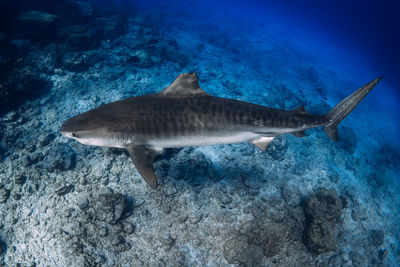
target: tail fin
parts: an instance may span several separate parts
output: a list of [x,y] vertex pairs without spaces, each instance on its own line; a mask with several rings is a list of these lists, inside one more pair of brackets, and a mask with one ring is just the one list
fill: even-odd
[[334,139],[332,140],[338,141],[339,139],[337,127],[340,122],[357,106],[360,102],[375,86],[383,77],[379,77],[365,85],[337,104],[326,116],[329,122],[324,126],[324,129],[329,138]]

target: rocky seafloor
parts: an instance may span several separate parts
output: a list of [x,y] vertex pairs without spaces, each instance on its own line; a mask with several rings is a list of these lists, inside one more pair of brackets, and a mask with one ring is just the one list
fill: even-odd
[[[314,51],[305,51],[300,45],[280,37],[277,31],[265,24],[253,25],[220,24],[205,20],[196,24],[184,17],[174,25],[140,9],[126,13],[89,2],[61,1],[57,5],[38,10],[37,6],[29,6],[7,19],[15,25],[13,32],[7,27],[0,27],[0,87],[1,91],[0,150],[0,266],[397,266],[400,260],[400,232],[399,225],[400,197],[399,174],[400,159],[399,146],[388,142],[399,128],[388,119],[386,127],[376,125],[377,111],[362,103],[339,127],[341,140],[336,143],[327,138],[321,129],[311,130],[304,139],[288,135],[275,138],[265,153],[248,143],[206,147],[192,147],[166,150],[157,159],[154,165],[160,186],[154,191],[142,179],[124,150],[85,146],[61,136],[59,130],[63,121],[84,111],[115,100],[160,91],[171,83],[180,72],[197,72],[203,89],[211,94],[290,110],[304,103],[311,113],[323,114],[340,100],[375,76],[361,81],[352,79],[318,59]],[[6,12],[12,1],[0,1],[1,12]]]

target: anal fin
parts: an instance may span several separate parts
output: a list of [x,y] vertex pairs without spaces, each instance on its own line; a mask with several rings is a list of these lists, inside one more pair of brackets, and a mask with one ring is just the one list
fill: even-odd
[[252,140],[250,142],[261,150],[264,151],[265,151],[268,145],[273,139],[275,137],[260,137],[260,138]]
[[126,148],[130,155],[135,166],[142,177],[152,188],[156,189],[158,185],[153,166],[155,156],[157,155],[157,150],[151,148],[146,146],[128,146]]

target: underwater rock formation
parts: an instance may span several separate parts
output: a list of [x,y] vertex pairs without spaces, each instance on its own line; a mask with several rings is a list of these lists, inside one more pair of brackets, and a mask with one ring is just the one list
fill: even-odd
[[62,61],[62,66],[66,69],[70,71],[80,72],[88,69],[89,67],[87,61],[87,55],[77,52],[68,52],[63,56]]
[[0,190],[0,203],[5,203],[9,197],[10,193],[9,194],[9,190],[5,189],[7,188],[1,187]]
[[7,246],[5,242],[0,238],[0,264],[3,264],[3,257],[6,253],[7,249]]
[[308,223],[307,223],[305,232],[306,244],[313,253],[319,254],[337,249],[338,237],[341,230],[342,218],[342,211],[347,205],[347,201],[343,198],[338,196],[337,192],[333,190],[321,189],[307,198],[305,210],[307,217]]
[[288,230],[284,225],[279,224],[269,223],[269,224],[257,226],[253,226],[248,232],[239,233],[225,242],[224,247],[224,257],[229,264],[239,264],[247,266],[255,266],[262,265],[264,256],[268,258],[277,255],[280,251],[287,238]]
[[378,247],[384,244],[385,234],[384,236],[384,231],[380,230],[372,230],[370,234],[370,238],[373,245],[377,247]]
[[76,154],[72,148],[69,145],[65,144],[58,144],[54,146],[50,149],[50,150],[46,156],[48,159],[43,163],[45,168],[49,171],[59,170],[62,171],[68,170],[72,169],[75,165],[76,159]]
[[289,145],[285,137],[283,136],[279,136],[275,138],[274,138],[267,148],[267,152],[273,159],[278,160],[282,159],[284,156],[288,148],[288,144]]
[[69,26],[65,27],[60,30],[60,36],[64,41],[65,47],[67,50],[78,51],[93,49],[97,47],[101,38],[101,25],[97,25],[93,23],[94,24],[82,24]]
[[92,195],[80,194],[77,199],[77,204],[80,210],[78,211],[67,211],[69,215],[63,218],[63,225],[62,229],[68,245],[72,250],[67,257],[70,262],[74,264],[78,261],[84,263],[103,264],[110,255],[99,254],[95,251],[104,250],[108,250],[110,254],[120,253],[130,249],[131,245],[125,240],[126,236],[131,235],[134,231],[134,226],[127,220],[130,210],[129,205],[124,195],[118,193],[108,192]]

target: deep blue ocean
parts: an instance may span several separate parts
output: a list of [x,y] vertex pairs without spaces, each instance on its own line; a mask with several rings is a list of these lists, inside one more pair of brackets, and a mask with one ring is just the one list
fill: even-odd
[[[123,0],[64,0],[56,1],[0,0],[0,266],[400,266],[400,21],[400,1],[345,1],[175,0],[145,1]],[[156,190],[145,183],[125,149],[87,146],[60,134],[60,128],[67,119],[110,102],[159,92],[168,86],[182,73],[197,73],[201,89],[213,96],[228,98],[284,110],[293,110],[303,105],[308,113],[325,116],[337,103],[379,76],[384,78],[338,126],[339,141],[329,140],[322,127],[307,130],[302,138],[289,134],[278,135],[263,152],[248,142],[211,146],[168,148],[157,154],[152,165],[159,184]]]

